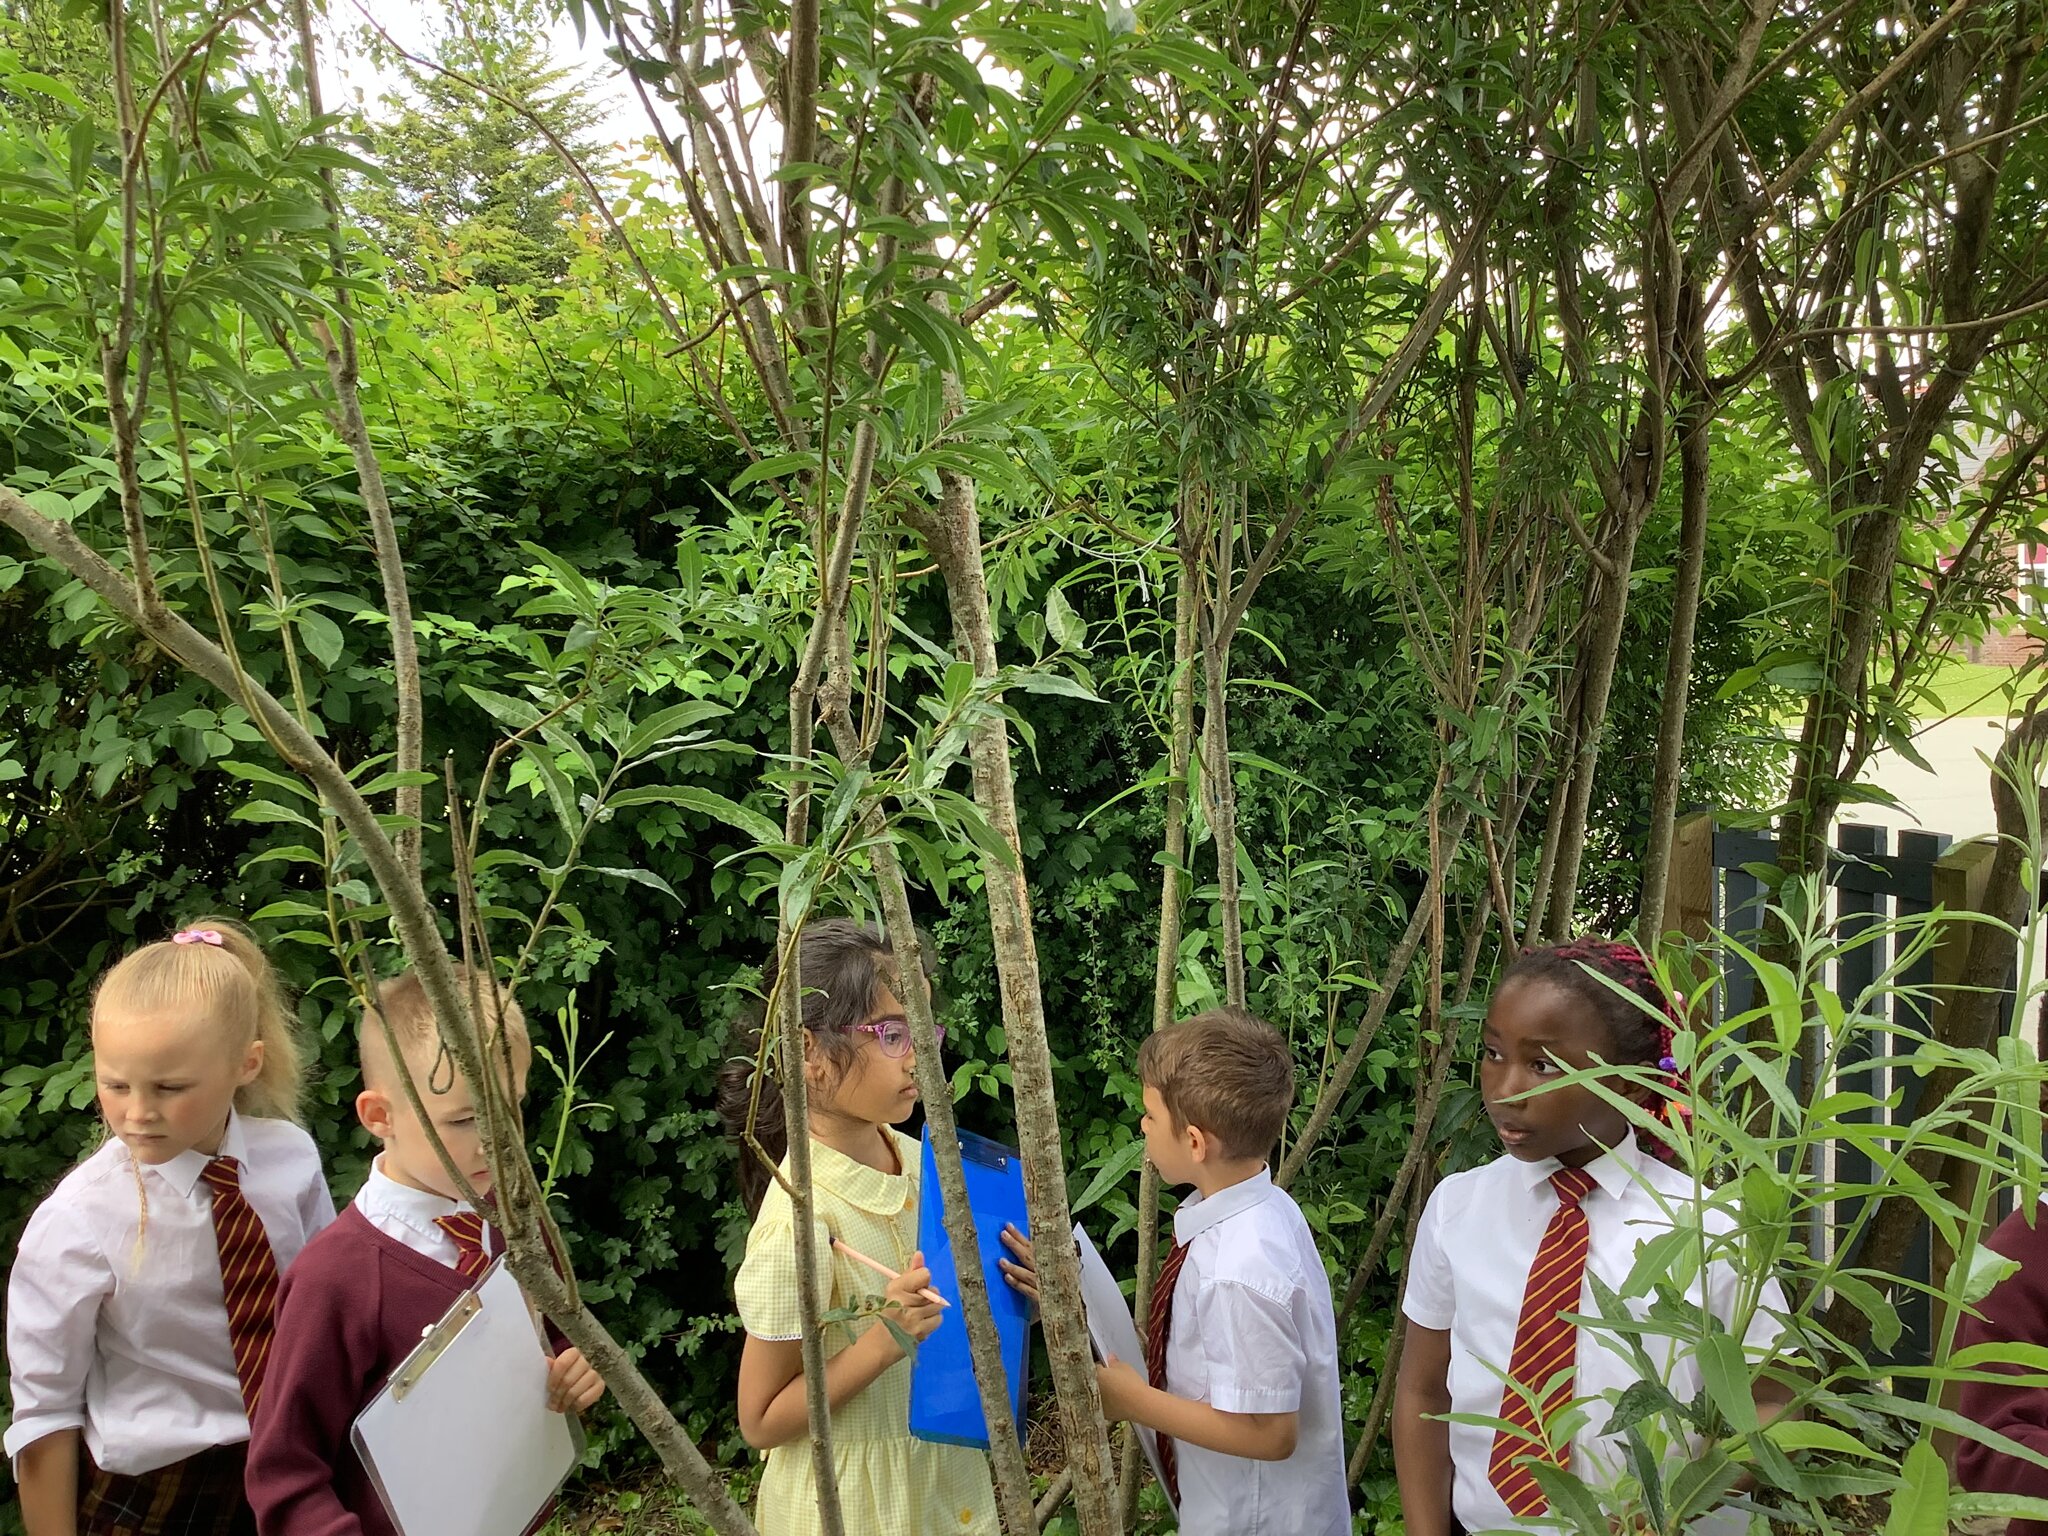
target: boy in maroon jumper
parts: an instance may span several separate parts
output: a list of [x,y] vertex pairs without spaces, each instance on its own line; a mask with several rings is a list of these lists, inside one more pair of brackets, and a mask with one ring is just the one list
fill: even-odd
[[[442,1053],[431,1007],[416,976],[409,972],[381,987],[376,1012],[365,1015],[358,1038],[364,1086],[355,1103],[360,1121],[384,1146],[356,1200],[300,1256],[283,1277],[265,1391],[253,1426],[246,1478],[260,1536],[398,1536],[349,1438],[353,1422],[419,1340],[486,1268],[501,1244],[498,1235],[456,1191],[405,1093],[399,1071],[411,1075],[438,1139],[480,1193],[488,1193],[490,1174],[469,1089]],[[603,1393],[602,1381],[574,1347],[550,1357],[547,1387],[550,1408],[583,1411]],[[500,988],[514,1095],[522,1098],[531,1052],[522,1014]],[[377,1015],[389,1022],[402,1050],[394,1063]]]
[[[2003,1280],[1962,1320],[1956,1343],[1957,1350],[1985,1343],[2048,1345],[2048,1222],[2044,1210],[2016,1210],[1986,1240],[1987,1247],[2021,1266]],[[2048,1453],[2048,1388],[2000,1381],[1965,1381],[1961,1386],[1956,1406],[1964,1416],[2038,1453]],[[1954,1456],[1957,1483],[1965,1490],[2048,1497],[2048,1470],[1968,1439],[1959,1437]],[[2048,1523],[2015,1518],[2008,1525],[2008,1536],[2048,1536]],[[1986,1363],[1985,1371],[2019,1373],[2027,1368]]]

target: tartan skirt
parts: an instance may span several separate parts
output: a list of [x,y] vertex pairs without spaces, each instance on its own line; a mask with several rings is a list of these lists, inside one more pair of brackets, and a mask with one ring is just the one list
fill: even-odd
[[184,1460],[134,1476],[104,1472],[87,1455],[82,1456],[78,1536],[255,1536],[255,1521],[243,1487],[247,1443],[212,1448]]

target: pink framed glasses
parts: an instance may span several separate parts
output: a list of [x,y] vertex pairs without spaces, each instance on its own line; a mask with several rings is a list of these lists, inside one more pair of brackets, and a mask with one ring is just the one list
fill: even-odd
[[[910,1052],[912,1042],[908,1021],[901,1017],[888,1017],[875,1021],[843,1026],[849,1032],[869,1033],[877,1040],[884,1055],[893,1059],[900,1059]],[[935,1032],[939,1043],[943,1045],[946,1034],[945,1026],[935,1025]]]

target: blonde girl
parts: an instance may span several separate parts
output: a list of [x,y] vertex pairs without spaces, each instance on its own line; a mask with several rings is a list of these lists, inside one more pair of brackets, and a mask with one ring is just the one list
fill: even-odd
[[14,1415],[5,1435],[29,1536],[247,1536],[255,1530],[241,1484],[251,1414],[260,1402],[278,1275],[335,1212],[313,1141],[296,1122],[304,1069],[285,994],[270,964],[246,929],[225,918],[203,917],[125,957],[100,980],[90,1009],[94,1072],[108,1138],[39,1205],[22,1236],[8,1287],[7,1350]]
[[[827,1311],[870,1303],[879,1289],[899,1326],[915,1340],[959,1323],[919,1297],[930,1276],[917,1247],[920,1143],[896,1129],[918,1108],[914,1056],[899,996],[901,981],[886,941],[870,928],[838,919],[811,923],[800,940],[805,1065],[814,1191],[814,1244],[821,1304]],[[908,1429],[909,1365],[891,1331],[872,1316],[825,1329],[826,1379],[836,1476],[847,1536],[996,1536],[999,1530],[986,1455],[976,1450],[917,1441]],[[736,1302],[745,1333],[738,1389],[739,1423],[747,1443],[767,1454],[755,1518],[763,1536],[808,1536],[820,1530],[801,1354],[793,1203],[750,1149],[740,1149],[741,1189],[754,1220],[736,1285]],[[757,1028],[721,1079],[721,1111],[735,1139],[746,1125],[760,1036]],[[776,1158],[784,1154],[781,1094],[771,1078],[761,1083],[754,1137]],[[884,1288],[874,1273],[829,1247],[835,1237],[902,1273]],[[1005,1263],[1011,1283],[1034,1295],[1030,1270]],[[1004,1239],[1021,1259],[1028,1247],[1013,1229]],[[772,958],[763,977],[763,994],[773,994],[776,967]]]

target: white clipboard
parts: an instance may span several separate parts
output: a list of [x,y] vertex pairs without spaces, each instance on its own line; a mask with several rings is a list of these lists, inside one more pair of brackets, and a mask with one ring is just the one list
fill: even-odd
[[547,1407],[546,1341],[523,1292],[500,1256],[399,1365],[352,1426],[352,1441],[388,1514],[403,1536],[521,1536],[548,1505],[581,1457],[584,1441],[579,1416]]
[[[1080,1262],[1082,1296],[1091,1343],[1099,1360],[1113,1356],[1144,1374],[1147,1362],[1144,1344],[1119,1285],[1082,1225],[1076,1223],[1073,1233]],[[1157,1433],[1149,1427],[1133,1424],[1155,1478],[1177,1517],[1177,1506],[1167,1486],[1159,1455]]]

